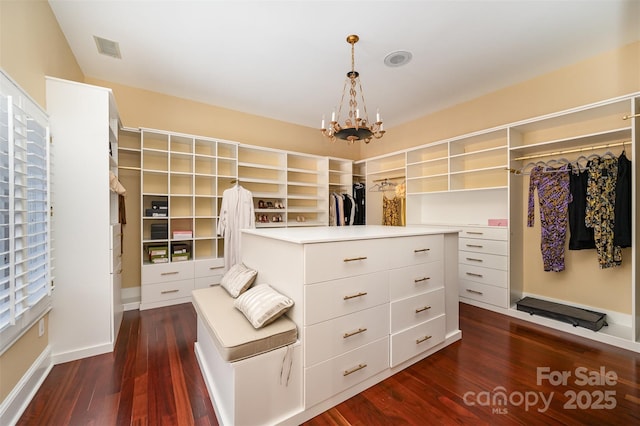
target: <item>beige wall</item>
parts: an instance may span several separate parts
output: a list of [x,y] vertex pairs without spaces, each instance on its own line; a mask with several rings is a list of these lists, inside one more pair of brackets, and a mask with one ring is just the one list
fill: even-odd
[[614,50],[521,83],[503,89],[390,129],[382,140],[361,146],[361,158],[368,158],[385,153],[433,142],[451,137],[510,123],[640,91],[640,41]]
[[[69,47],[47,2],[30,0],[0,0],[0,67],[39,104],[45,108],[45,75],[81,81],[84,77]],[[4,400],[32,364],[48,345],[48,333],[38,338],[37,323],[15,344],[0,356],[0,401]]]
[[308,153],[353,159],[357,159],[359,154],[357,147],[337,143],[329,144],[319,130],[226,109],[210,105],[105,81],[87,78],[86,83],[112,88],[123,124],[127,127],[142,127],[179,132],[228,140],[247,144]]

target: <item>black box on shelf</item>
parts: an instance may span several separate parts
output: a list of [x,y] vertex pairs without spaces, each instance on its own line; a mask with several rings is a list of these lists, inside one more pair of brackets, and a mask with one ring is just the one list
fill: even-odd
[[166,200],[158,200],[154,201],[151,201],[151,205],[152,209],[163,210],[168,210],[168,201]]
[[145,216],[148,217],[168,217],[168,210],[156,209],[145,209]]
[[150,227],[151,235],[151,239],[167,239],[168,237],[168,224],[151,224]]

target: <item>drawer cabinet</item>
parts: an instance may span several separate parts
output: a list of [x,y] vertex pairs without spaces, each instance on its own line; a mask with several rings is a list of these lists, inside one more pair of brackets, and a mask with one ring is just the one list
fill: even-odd
[[224,274],[224,258],[217,259],[195,260],[194,262],[194,277],[195,275],[194,285],[195,289],[206,288],[212,286],[219,285]]
[[459,268],[459,273],[460,279],[464,279],[496,286],[500,287],[507,288],[507,271],[472,265],[461,264]]
[[457,228],[395,227],[369,225],[361,227],[332,227],[260,229],[246,230],[242,233],[242,261],[258,271],[255,284],[270,284],[294,301],[294,306],[286,315],[297,324],[301,349],[300,362],[292,361],[289,387],[299,385],[303,409],[307,412],[324,410],[382,380],[440,348],[461,338],[458,320],[459,291],[458,278],[459,237]]
[[171,302],[171,304],[176,303],[175,301],[182,299],[186,302],[190,299],[193,288],[193,282],[192,278],[187,280],[180,280],[141,285],[141,300],[143,300],[147,303],[156,303]]
[[446,312],[444,308],[445,302],[444,287],[440,289],[417,295],[409,298],[395,301],[391,303],[391,333],[395,333],[407,328],[414,326],[438,316],[442,315]]
[[389,336],[389,303],[384,304],[348,315],[335,318],[329,321],[322,322],[306,328],[306,335],[309,343],[305,351],[305,366],[311,366],[367,344],[371,342]]
[[441,315],[429,321],[420,324],[398,333],[391,335],[391,357],[390,361],[392,367],[397,365],[423,352],[444,341],[446,325],[445,315]]
[[435,261],[442,260],[443,256],[443,235],[430,235],[426,236],[419,236],[389,239],[385,246],[385,251],[388,258],[390,268],[396,268]]
[[368,344],[356,350],[350,351],[342,355],[305,369],[305,381],[306,385],[305,400],[305,406],[310,407],[350,387],[367,379],[389,367],[389,338],[386,336],[381,339]]
[[327,243],[309,244],[305,246],[305,273],[305,284],[320,282],[348,277],[380,271],[388,269],[390,252],[387,246],[389,239],[374,239],[372,240],[364,240],[346,241],[338,243]]
[[485,267],[507,271],[508,269],[508,257],[505,255],[494,255],[460,250],[459,255],[459,263],[468,265]]
[[194,270],[193,261],[162,264],[148,265],[142,265],[141,300],[140,310],[142,310],[175,304],[188,302],[191,298],[191,292],[194,288]]
[[497,306],[503,307],[508,306],[508,289],[462,279],[459,280],[460,292],[461,297]]
[[171,263],[151,265],[143,265],[142,270],[142,284],[143,286],[148,283],[155,283],[189,279],[193,279],[194,275],[193,262],[184,262],[182,263]]
[[341,279],[305,286],[305,298],[308,302],[305,312],[305,325],[310,325],[333,318],[345,315],[385,303],[389,302],[388,279],[388,271]]
[[471,252],[493,254],[502,255],[506,256],[508,252],[507,241],[487,240],[464,238],[460,238],[460,250]]
[[391,300],[400,299],[435,289],[444,287],[444,270],[442,261],[427,263],[396,269],[389,271],[389,296]]
[[464,227],[459,234],[461,238],[467,238],[489,240],[494,240],[507,241],[508,233],[508,229],[504,227]]
[[501,307],[508,308],[508,229],[504,227],[471,227],[464,227],[459,236],[459,294],[462,299],[472,300]]

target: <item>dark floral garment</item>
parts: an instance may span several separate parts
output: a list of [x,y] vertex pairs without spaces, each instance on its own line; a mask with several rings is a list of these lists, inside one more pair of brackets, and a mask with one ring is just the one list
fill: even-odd
[[568,220],[568,205],[571,200],[569,172],[567,165],[557,169],[545,169],[540,166],[536,166],[531,171],[529,187],[527,227],[532,227],[534,223],[534,192],[537,188],[540,208],[541,238],[541,248],[544,270],[558,272],[565,270],[564,256],[565,252],[565,242]]
[[616,158],[594,158],[588,167],[587,201],[585,223],[587,227],[593,228],[599,265],[601,269],[619,266],[622,261],[621,247],[614,245],[614,228],[616,185],[618,169],[618,162]]

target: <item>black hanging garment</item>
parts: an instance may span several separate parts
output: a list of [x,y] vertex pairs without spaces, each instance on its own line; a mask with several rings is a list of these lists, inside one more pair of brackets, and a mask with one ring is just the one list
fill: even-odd
[[616,194],[614,210],[614,245],[621,247],[631,247],[632,234],[631,225],[631,170],[632,162],[627,159],[624,150],[618,159],[618,170],[616,186]]
[[366,202],[365,197],[366,195],[365,184],[361,183],[354,183],[353,186],[353,197],[355,201],[356,210],[353,225],[365,225],[366,221]]
[[588,174],[588,170],[570,170],[570,192],[573,200],[568,204],[569,224],[570,235],[569,242],[569,250],[595,249],[594,229],[585,226]]

